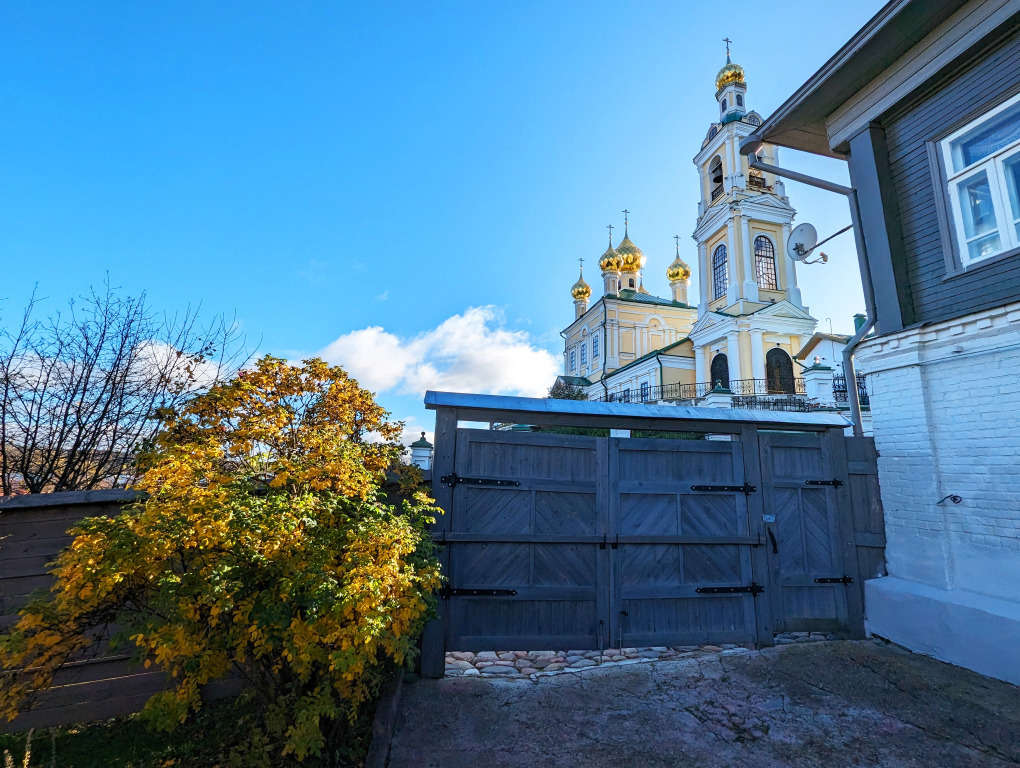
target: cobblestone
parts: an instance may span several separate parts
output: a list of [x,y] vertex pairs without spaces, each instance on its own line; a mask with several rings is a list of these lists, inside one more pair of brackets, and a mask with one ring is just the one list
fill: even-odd
[[[509,650],[486,651],[475,653],[458,651],[446,653],[446,675],[451,677],[475,674],[489,670],[486,675],[529,677],[533,679],[550,674],[576,673],[580,670],[679,659],[695,658],[711,654],[730,656],[754,653],[745,647],[732,643],[723,643],[715,645],[693,646],[612,648],[601,650],[541,650],[537,651]],[[778,645],[804,644],[838,640],[837,635],[826,633],[793,632],[777,634],[774,641]]]

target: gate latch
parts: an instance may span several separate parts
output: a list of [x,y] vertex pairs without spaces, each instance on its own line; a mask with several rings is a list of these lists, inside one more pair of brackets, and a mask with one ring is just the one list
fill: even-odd
[[441,483],[453,487],[459,484],[480,485],[492,486],[515,487],[520,485],[520,481],[490,478],[474,478],[462,477],[454,473],[440,477]]
[[710,492],[731,492],[729,493],[739,492],[748,495],[757,491],[756,486],[751,485],[745,481],[743,485],[691,485],[691,491]]
[[831,480],[806,480],[804,484],[808,485],[827,486],[840,487],[844,485],[844,481],[837,479],[833,479]]
[[516,596],[518,591],[511,589],[471,589],[443,587],[439,591],[439,596],[443,599],[448,599],[451,597],[467,596],[472,597],[495,597]]
[[841,583],[845,585],[854,583],[853,577],[843,576],[841,577],[829,577],[815,578],[813,582],[820,584],[830,584]]
[[750,585],[744,586],[698,587],[695,592],[702,594],[726,594],[749,593],[755,596],[764,592],[765,587],[753,581]]

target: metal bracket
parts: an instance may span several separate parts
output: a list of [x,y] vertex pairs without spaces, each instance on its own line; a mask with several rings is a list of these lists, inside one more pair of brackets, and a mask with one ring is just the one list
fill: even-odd
[[744,485],[691,485],[691,491],[708,492],[730,492],[728,493],[740,492],[748,495],[757,491],[756,486],[751,485],[745,481]]
[[520,486],[520,481],[489,478],[472,478],[462,477],[454,473],[440,477],[440,483],[453,487],[459,484],[510,487],[515,487]]
[[516,596],[518,591],[511,589],[458,589],[445,587],[439,590],[439,594],[442,599],[448,599],[451,597],[459,597],[463,596],[476,597],[495,597]]
[[837,488],[844,485],[844,481],[837,479],[833,479],[831,480],[809,480],[805,481],[805,485],[832,486]]
[[713,587],[698,587],[695,592],[702,594],[726,594],[749,593],[755,596],[764,592],[765,587],[752,581],[752,584],[747,586]]
[[813,582],[820,584],[830,584],[841,583],[845,585],[854,583],[853,577],[843,576],[841,577],[829,577],[815,578]]

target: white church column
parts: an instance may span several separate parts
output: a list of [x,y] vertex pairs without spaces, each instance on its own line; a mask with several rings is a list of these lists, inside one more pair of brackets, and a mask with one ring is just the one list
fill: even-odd
[[739,298],[739,284],[737,278],[737,265],[734,223],[731,217],[727,222],[727,248],[729,280],[727,291],[727,304],[730,305],[736,302]]
[[739,332],[735,330],[727,333],[727,358],[729,377],[731,383],[742,378],[740,366]]
[[759,300],[759,295],[755,272],[753,268],[750,235],[747,216],[740,215],[744,278],[742,291],[744,298],[755,302]]
[[706,362],[706,351],[704,347],[695,347],[694,351],[695,363],[695,383],[698,384],[708,382],[708,374]]
[[750,333],[752,372],[752,378],[762,380],[766,379],[765,368],[763,330],[751,329]]
[[705,243],[699,243],[699,318],[708,313],[708,306],[711,299],[709,291],[709,281],[710,267],[707,256],[707,247]]
[[727,172],[724,176],[724,188],[727,193],[732,189],[733,185],[732,179],[736,172],[734,156],[733,145],[732,139],[725,142],[727,160],[726,167]]
[[781,245],[781,249],[786,265],[787,291],[790,302],[799,307],[802,307],[801,293],[797,285],[796,270],[795,262],[787,255],[787,244],[789,240],[791,230],[789,223],[783,225],[783,240]]

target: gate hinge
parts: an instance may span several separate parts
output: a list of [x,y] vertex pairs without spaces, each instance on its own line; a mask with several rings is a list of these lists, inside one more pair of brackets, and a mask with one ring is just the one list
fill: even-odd
[[854,583],[854,578],[847,576],[843,576],[841,577],[829,577],[815,578],[813,582],[820,584],[828,584],[841,583],[845,585]]
[[749,593],[755,596],[764,592],[765,587],[753,581],[750,585],[746,586],[700,587],[696,589],[696,592],[702,594],[726,594]]
[[832,486],[837,488],[843,486],[844,482],[838,479],[833,479],[831,480],[809,480],[805,481],[805,484],[810,485],[819,485]]
[[474,478],[462,477],[454,473],[440,477],[441,483],[453,487],[459,484],[500,486],[507,487],[513,487],[520,486],[520,481],[489,478]]
[[518,591],[511,589],[469,589],[444,587],[439,590],[439,596],[443,599],[448,599],[452,597],[468,596],[473,597],[493,597],[516,596]]
[[748,495],[757,491],[756,486],[751,485],[745,481],[745,483],[741,485],[691,485],[691,491],[716,492],[741,492]]

